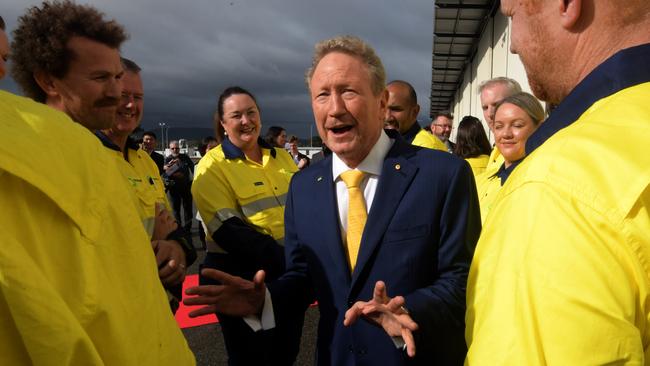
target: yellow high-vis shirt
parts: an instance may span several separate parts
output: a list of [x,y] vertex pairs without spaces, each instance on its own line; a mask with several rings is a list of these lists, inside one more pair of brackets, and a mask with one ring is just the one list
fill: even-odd
[[430,133],[424,130],[425,129],[420,129],[411,143],[412,145],[419,146],[442,151],[447,152],[447,146],[439,139]]
[[543,143],[527,141],[534,149],[515,170],[501,189],[487,219],[475,253],[468,280],[466,328],[466,338],[469,348],[466,365],[650,365],[650,149],[650,71],[647,67],[650,44],[623,51],[590,74],[558,107],[540,129],[547,128],[539,136],[552,136]]
[[209,151],[198,163],[195,170],[195,177],[192,187],[192,194],[210,235],[214,234],[221,226],[223,222],[232,217],[238,217],[259,232],[273,237],[278,243],[283,244],[284,234],[284,207],[291,177],[298,169],[289,154],[282,149],[271,150],[263,147],[262,165],[243,156],[235,158],[224,155],[224,145],[235,147],[228,141]]
[[158,272],[149,239],[144,231],[126,185],[115,164],[115,160],[92,133],[60,112],[30,100],[0,91],[0,205],[0,226],[3,232],[0,253],[0,365],[195,365],[194,357],[172,315],[163,289],[158,278]]
[[484,228],[487,216],[492,207],[501,188],[501,178],[495,174],[497,172],[491,169],[485,171],[477,176],[476,179],[477,190],[479,201],[481,216],[481,222]]
[[489,156],[487,155],[478,155],[480,156],[465,159],[468,163],[469,164],[475,178],[479,175],[485,171],[489,161]]
[[134,200],[142,223],[151,239],[154,231],[156,207],[157,203],[170,212],[172,212],[172,210],[165,193],[164,186],[156,165],[147,152],[133,145],[132,141],[127,142],[126,150],[128,155],[128,162],[124,157],[123,153],[112,142],[104,135],[98,132],[98,135],[108,150],[110,154],[114,156],[117,162],[117,166],[125,179],[134,196]]
[[487,170],[492,170],[496,173],[501,166],[504,162],[505,161],[499,150],[495,145],[490,155],[486,169]]

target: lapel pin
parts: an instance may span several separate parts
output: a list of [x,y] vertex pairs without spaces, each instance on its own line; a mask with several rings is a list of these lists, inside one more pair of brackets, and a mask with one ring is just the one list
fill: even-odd
[[318,183],[319,182],[323,180],[323,178],[324,177],[320,176],[318,177],[317,178]]
[[400,170],[401,169],[401,165],[400,164],[396,164],[395,167],[396,170]]

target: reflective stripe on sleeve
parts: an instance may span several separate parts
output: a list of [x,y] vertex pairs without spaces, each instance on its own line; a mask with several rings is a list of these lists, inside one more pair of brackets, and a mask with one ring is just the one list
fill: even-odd
[[242,206],[242,211],[245,216],[249,217],[264,210],[276,207],[280,207],[284,206],[286,202],[287,194],[279,196],[266,197]]
[[143,225],[147,234],[149,238],[152,238],[154,232],[155,222],[155,218],[151,217],[142,220]]
[[224,209],[218,210],[214,217],[206,224],[210,234],[211,235],[218,230],[224,221],[233,217],[237,217],[242,219],[241,214],[237,210],[230,208],[226,208]]

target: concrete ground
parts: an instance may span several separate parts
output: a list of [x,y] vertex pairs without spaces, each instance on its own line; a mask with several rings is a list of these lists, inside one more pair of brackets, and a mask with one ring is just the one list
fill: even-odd
[[[190,347],[194,352],[198,366],[216,366],[227,365],[227,357],[220,324],[209,324],[201,326],[183,329],[184,334]],[[312,365],[314,357],[317,325],[319,317],[318,309],[314,307],[309,309],[306,314],[301,342],[301,346],[296,365]],[[198,273],[198,264],[202,262],[206,252],[201,249],[197,249],[198,255],[198,260],[188,269],[188,274],[194,274]],[[193,238],[195,246],[200,246],[200,242],[196,234]]]

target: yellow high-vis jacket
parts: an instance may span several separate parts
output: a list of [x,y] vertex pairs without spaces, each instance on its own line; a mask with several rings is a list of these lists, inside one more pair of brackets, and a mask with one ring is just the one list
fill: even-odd
[[149,239],[140,222],[136,208],[113,158],[92,133],[60,112],[30,100],[0,91],[0,208],[0,226],[3,238],[0,249],[0,363],[10,365],[195,365],[194,357],[171,314],[166,296],[158,278],[158,272]]
[[489,161],[489,156],[487,155],[481,155],[474,157],[465,159],[468,163],[469,164],[475,178],[479,175],[485,171]]
[[527,142],[526,150],[529,154],[514,170],[501,189],[487,218],[470,270],[467,293],[466,338],[469,348],[466,364],[472,365],[650,365],[650,69],[646,66],[650,55],[650,43],[621,51],[597,68],[573,90]]
[[[210,235],[222,250],[251,268],[263,268],[265,263],[273,267],[283,265],[283,250],[279,245],[283,245],[284,235],[284,208],[290,180],[292,176],[298,169],[291,157],[284,149],[270,148],[260,140],[263,155],[262,164],[250,160],[234,145],[226,138],[222,144],[208,152],[199,162],[195,169],[195,177],[192,187],[192,195]],[[269,252],[277,253],[278,260],[274,260]],[[284,270],[284,268],[271,269],[273,273]]]
[[495,174],[504,162],[505,161],[503,156],[500,152],[498,148],[494,146],[490,155],[487,166],[486,165],[486,170],[493,170]]

